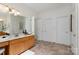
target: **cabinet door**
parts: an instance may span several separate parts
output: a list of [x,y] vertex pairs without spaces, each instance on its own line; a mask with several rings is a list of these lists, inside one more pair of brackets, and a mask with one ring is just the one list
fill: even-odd
[[14,55],[21,54],[24,50],[24,42],[26,42],[22,39],[18,39],[16,40],[10,41],[9,53],[10,55]]
[[26,50],[34,46],[35,42],[35,37],[33,36],[28,36],[30,37],[26,37],[25,40],[25,48]]

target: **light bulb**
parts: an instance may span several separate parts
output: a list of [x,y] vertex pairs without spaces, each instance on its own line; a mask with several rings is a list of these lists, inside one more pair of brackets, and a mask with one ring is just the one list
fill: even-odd
[[20,12],[15,12],[14,14],[15,16],[20,15]]
[[4,8],[6,9],[4,10],[9,11],[9,8],[7,7]]
[[0,21],[3,21],[3,19],[0,19]]
[[17,15],[20,15],[20,12],[16,12]]
[[16,10],[12,9],[12,12],[15,13],[15,11]]

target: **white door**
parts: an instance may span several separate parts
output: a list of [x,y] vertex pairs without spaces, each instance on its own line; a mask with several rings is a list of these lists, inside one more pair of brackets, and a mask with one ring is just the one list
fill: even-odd
[[56,42],[56,20],[52,18],[47,18],[45,19],[41,19],[37,21],[38,25],[37,26],[37,31],[38,39],[46,41],[55,42]]
[[64,16],[60,17],[56,19],[57,21],[57,42],[60,43],[70,45],[70,16]]

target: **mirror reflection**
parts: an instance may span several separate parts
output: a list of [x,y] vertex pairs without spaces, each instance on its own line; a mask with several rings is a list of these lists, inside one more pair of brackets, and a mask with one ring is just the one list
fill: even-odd
[[[1,33],[6,33],[4,34],[9,33],[11,35],[18,35],[20,33],[26,34],[30,34],[34,33],[34,28],[32,27],[35,26],[31,24],[34,23],[34,17],[30,16],[27,16],[17,15],[21,13],[17,12],[17,14],[15,10],[15,14],[13,10],[10,10],[9,12],[8,8],[7,8],[3,10],[4,9],[2,9],[3,5],[2,8],[0,4],[0,10],[1,10],[3,11],[0,11],[0,32],[2,36],[3,34]],[[4,12],[4,10],[5,10],[5,11]]]

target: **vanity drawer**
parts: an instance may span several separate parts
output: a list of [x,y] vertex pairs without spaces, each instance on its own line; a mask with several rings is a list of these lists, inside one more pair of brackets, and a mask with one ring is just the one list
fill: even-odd
[[0,42],[0,47],[3,47],[8,45],[8,42]]
[[22,38],[17,38],[19,39],[12,40],[11,39],[10,44],[21,43],[19,42],[24,42],[24,39]]

